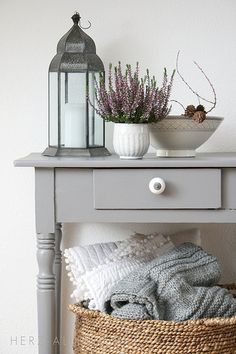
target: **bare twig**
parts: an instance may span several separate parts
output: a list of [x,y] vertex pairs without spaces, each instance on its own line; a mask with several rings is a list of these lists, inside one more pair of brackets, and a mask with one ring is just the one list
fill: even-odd
[[208,82],[212,90],[214,98],[214,101],[210,103],[214,104],[213,105],[210,110],[209,110],[205,113],[209,113],[210,112],[216,107],[217,99],[215,90],[210,80],[203,70],[198,64],[198,63],[194,61],[194,63],[204,76]]
[[205,98],[200,95],[194,90],[192,88],[186,81],[181,74],[179,70],[179,58],[180,52],[179,50],[177,55],[176,62],[176,70],[181,79],[194,95],[196,95],[200,104],[200,99],[204,101],[213,105],[213,107],[207,112],[210,112],[214,107],[215,109],[216,102],[216,98],[215,91],[212,84],[211,83],[209,79],[203,71],[198,65],[195,61],[194,63],[203,74],[209,83],[212,89],[213,89],[214,97],[214,101],[211,101]]
[[183,109],[185,113],[185,109],[184,105],[180,102],[176,100],[172,100],[174,99],[170,100],[170,102],[174,102],[178,104],[183,108]]

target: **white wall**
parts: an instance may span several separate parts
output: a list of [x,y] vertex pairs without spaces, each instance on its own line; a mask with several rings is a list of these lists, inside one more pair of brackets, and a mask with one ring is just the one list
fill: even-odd
[[[47,71],[49,63],[54,54],[58,40],[71,26],[70,16],[77,10],[82,13],[86,26],[86,18],[94,24],[88,32],[95,40],[99,54],[107,67],[109,62],[116,63],[119,59],[124,63],[134,64],[138,60],[143,69],[149,67],[150,71],[160,76],[164,65],[171,70],[175,64],[176,53],[180,49],[182,53],[181,62],[182,71],[189,82],[206,96],[210,93],[207,86],[193,66],[192,60],[197,60],[211,78],[216,90],[218,102],[215,113],[226,118],[216,135],[200,150],[221,151],[236,151],[236,106],[235,102],[236,60],[236,2],[232,0],[153,0],[146,1],[128,0],[113,1],[107,0],[78,2],[74,0],[66,1],[0,0],[0,91],[1,181],[0,185],[1,207],[1,231],[0,264],[1,293],[0,300],[0,352],[6,354],[33,354],[37,352],[37,344],[35,278],[37,271],[35,255],[34,202],[34,174],[32,169],[13,168],[13,160],[34,151],[41,151],[47,146]],[[131,231],[173,230],[178,226],[152,225],[82,225],[65,225],[65,246],[73,245],[76,241],[85,243],[126,237]],[[203,226],[204,245],[222,260],[224,280],[231,281],[236,278],[235,247],[236,249],[235,226],[219,226]],[[73,315],[67,313],[66,307],[69,302],[70,284],[64,276],[64,282],[67,286],[63,292],[63,335],[66,339],[63,354],[70,354]],[[185,104],[192,102],[193,98],[181,83],[176,83],[175,96]],[[111,145],[111,131],[107,139]]]

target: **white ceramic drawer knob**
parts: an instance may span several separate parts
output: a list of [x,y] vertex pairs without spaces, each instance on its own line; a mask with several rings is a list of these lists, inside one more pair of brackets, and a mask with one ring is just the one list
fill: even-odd
[[149,188],[151,192],[155,194],[159,194],[163,193],[166,187],[166,185],[163,179],[158,177],[154,178],[149,182]]

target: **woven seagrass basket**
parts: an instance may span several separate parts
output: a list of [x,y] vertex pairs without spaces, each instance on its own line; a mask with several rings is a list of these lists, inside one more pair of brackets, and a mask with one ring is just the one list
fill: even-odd
[[[76,319],[73,349],[75,354],[203,354],[207,353],[216,354],[231,354],[236,353],[236,317],[226,318],[219,318],[192,320],[182,322],[151,320],[122,320],[100,312],[88,310],[78,305],[71,305],[70,310],[76,314]],[[236,288],[236,284],[226,287],[232,290]]]

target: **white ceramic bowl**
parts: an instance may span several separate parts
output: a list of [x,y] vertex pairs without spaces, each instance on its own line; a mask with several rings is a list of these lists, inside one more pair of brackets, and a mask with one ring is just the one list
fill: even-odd
[[194,157],[196,154],[195,150],[208,140],[218,127],[223,120],[223,118],[218,117],[208,116],[204,122],[200,123],[195,122],[194,120],[183,116],[175,116],[170,115],[161,121],[149,125],[150,137],[150,142],[153,147],[157,149],[156,153],[158,157]]

